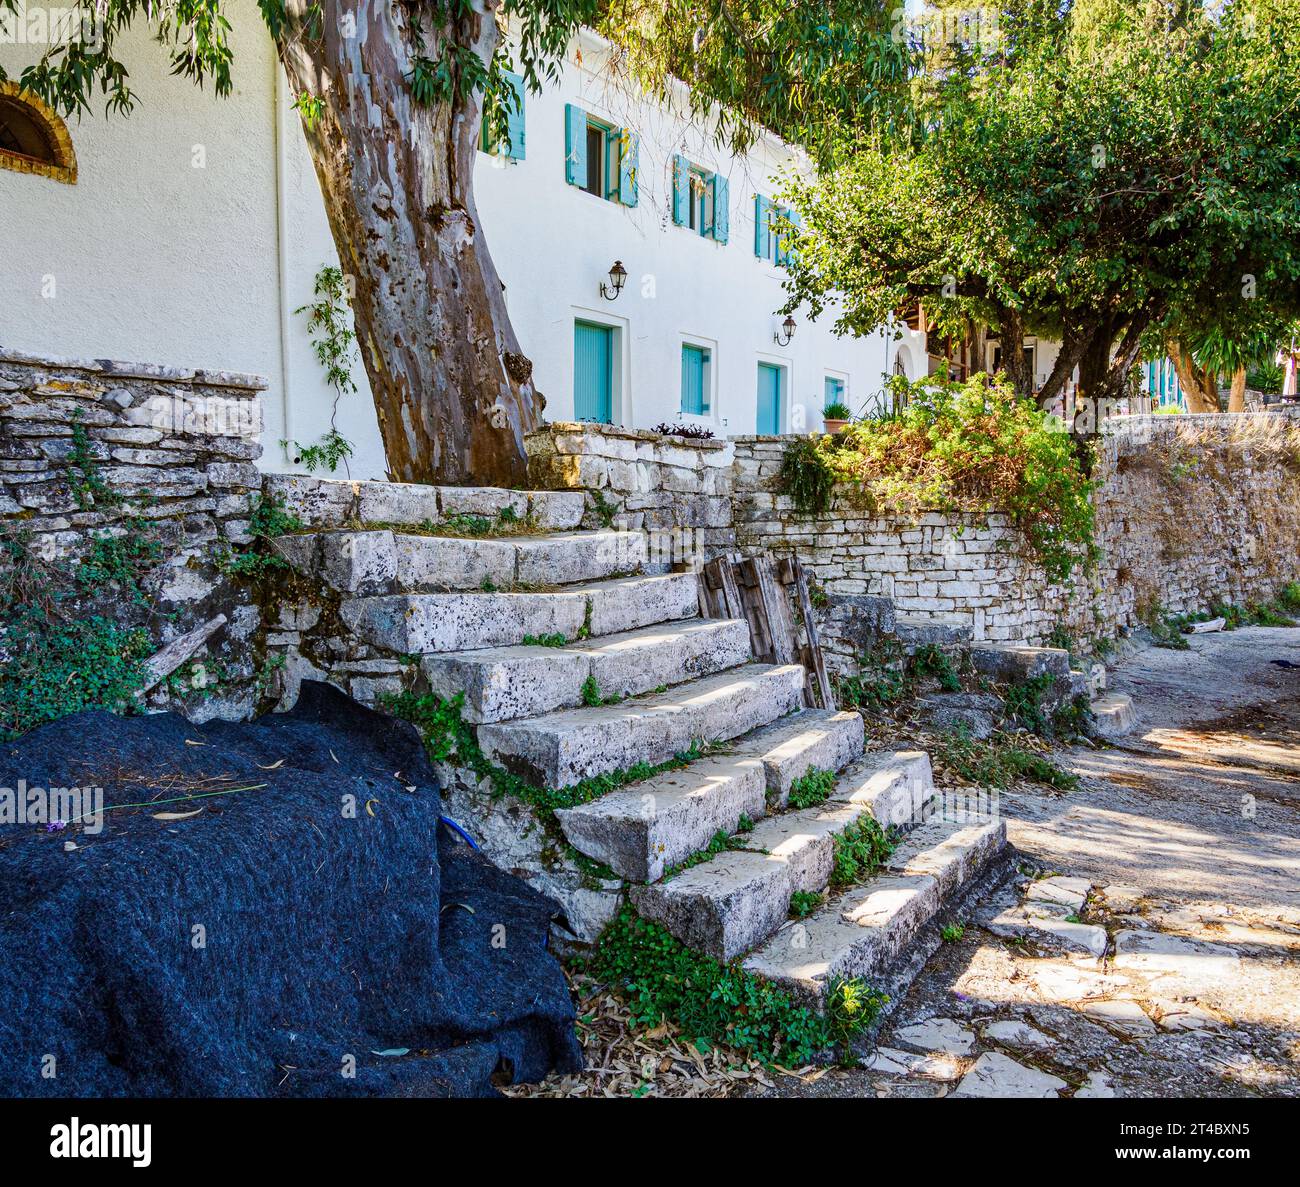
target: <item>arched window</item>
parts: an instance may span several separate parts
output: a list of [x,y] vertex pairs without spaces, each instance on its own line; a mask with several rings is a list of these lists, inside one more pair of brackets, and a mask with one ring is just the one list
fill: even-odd
[[60,117],[40,99],[11,82],[0,82],[0,168],[44,176],[73,185],[77,176],[76,158],[66,126]]

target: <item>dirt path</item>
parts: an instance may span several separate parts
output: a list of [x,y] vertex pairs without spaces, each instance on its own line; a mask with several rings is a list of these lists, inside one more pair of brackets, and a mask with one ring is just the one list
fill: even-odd
[[1190,651],[1153,649],[1137,655],[1112,674],[1112,689],[1131,694],[1141,722],[1130,737],[1111,749],[1074,748],[1058,759],[1083,779],[1069,794],[1017,792],[1001,799],[1011,841],[1026,858],[1021,877],[976,911],[960,937],[942,945],[887,1025],[865,1070],[815,1072],[799,1084],[784,1079],[773,1091],[793,1095],[1026,1096],[1300,1096],[1300,629],[1253,628],[1192,638]]
[[[1134,883],[1148,893],[1232,903],[1300,918],[1300,629],[1251,628],[1191,638],[1191,651],[1149,649],[1112,674],[1112,689],[1131,695],[1141,723],[1118,747],[1097,751],[1076,748],[1061,761],[1085,780],[1081,789],[1067,797],[1015,796],[1004,800],[1012,843],[1043,861],[1100,882]],[[1296,670],[1274,666],[1273,659],[1296,663]]]

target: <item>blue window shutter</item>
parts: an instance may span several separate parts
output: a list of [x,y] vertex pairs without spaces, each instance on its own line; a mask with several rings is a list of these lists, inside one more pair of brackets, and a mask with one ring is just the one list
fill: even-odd
[[[787,221],[793,231],[797,232],[802,229],[803,222],[798,212],[787,208],[784,212]],[[797,259],[797,252],[790,244],[790,238],[788,235],[786,249],[784,253],[784,262],[788,264]]]
[[621,134],[621,145],[619,179],[619,200],[624,206],[635,207],[638,202],[639,140],[636,134],[624,129]]
[[565,167],[567,184],[578,186],[585,186],[587,175],[586,145],[587,135],[587,117],[584,110],[572,104],[567,104],[565,125],[566,151]]
[[795,210],[784,207],[775,207],[777,225],[776,230],[776,245],[774,262],[779,265],[789,264],[796,256],[791,246],[792,230],[798,230],[802,225],[802,220]]
[[523,76],[506,71],[504,76],[512,95],[508,108],[508,135],[509,139],[508,158],[516,160],[525,160],[525,90]]
[[682,155],[673,155],[673,190],[672,213],[674,224],[681,226],[687,224],[689,205],[691,198],[690,176],[691,172],[689,162]]
[[693,415],[704,415],[708,410],[706,376],[707,361],[709,352],[703,348],[691,345],[683,345],[682,350],[681,413]]
[[712,179],[714,215],[713,236],[716,241],[724,244],[729,241],[729,185],[728,178],[715,174]]
[[755,194],[755,238],[754,245],[755,255],[761,259],[770,259],[769,220],[770,203],[762,194]]

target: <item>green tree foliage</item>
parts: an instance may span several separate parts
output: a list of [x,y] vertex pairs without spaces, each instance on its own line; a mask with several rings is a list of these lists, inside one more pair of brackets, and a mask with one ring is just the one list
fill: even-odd
[[[295,98],[339,258],[355,283],[351,310],[392,477],[400,481],[518,484],[526,479],[525,435],[541,422],[543,402],[532,381],[534,369],[513,332],[497,272],[480,229],[473,175],[482,122],[497,141],[508,138],[509,113],[519,100],[512,73],[534,91],[558,77],[579,27],[592,26],[613,42],[599,67],[605,74],[637,80],[724,142],[746,147],[761,123],[828,153],[838,131],[891,128],[907,94],[909,53],[884,0],[827,0],[813,5],[774,0],[422,0],[358,7],[337,0],[259,0],[260,13]],[[68,41],[50,45],[19,73],[19,83],[65,113],[83,113],[101,98],[109,113],[127,113],[138,103],[125,62],[130,34],[152,33],[173,72],[227,96],[234,87],[230,0],[103,0],[87,9],[93,21]],[[341,392],[345,374],[326,318],[313,315],[323,362]],[[17,12],[21,0],[0,0],[0,12]],[[683,106],[679,79],[691,84]]]
[[[1042,394],[1054,397],[1077,364],[1089,395],[1118,395],[1142,349],[1182,322],[1238,317],[1245,301],[1276,312],[1300,308],[1300,88],[1300,4],[1295,0],[1229,0],[1213,6],[1175,0],[1139,4],[1127,0],[1015,1],[1001,4],[996,38],[916,45],[915,120],[911,135],[866,144],[819,179],[792,179],[789,193],[805,216],[791,286],[791,309],[804,301],[818,314],[837,299],[837,329],[860,334],[921,303],[940,326],[977,319],[1001,332],[1004,358],[1015,359],[1027,331],[1063,341],[1060,359]],[[1013,376],[1027,395],[1031,376]]]

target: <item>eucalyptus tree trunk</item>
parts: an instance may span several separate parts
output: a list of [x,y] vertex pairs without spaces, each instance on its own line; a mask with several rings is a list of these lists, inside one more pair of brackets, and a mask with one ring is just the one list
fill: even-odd
[[[508,318],[501,283],[487,248],[474,202],[473,172],[480,132],[481,95],[457,84],[469,55],[488,65],[498,42],[497,0],[475,0],[449,29],[438,25],[427,10],[443,8],[383,0],[351,8],[326,0],[318,30],[311,30],[309,0],[287,0],[288,25],[275,40],[294,95],[312,97],[316,111],[303,124],[343,272],[355,279],[353,306],[359,349],[373,394],[391,478],[398,481],[519,485],[527,478],[523,435],[539,426],[544,401],[532,386],[532,364],[522,353]],[[444,62],[451,81],[445,96],[424,104],[417,102],[408,79],[418,57]],[[420,29],[411,22],[424,11]]]

